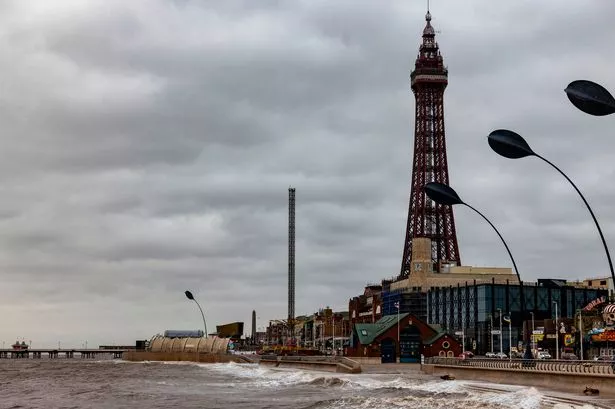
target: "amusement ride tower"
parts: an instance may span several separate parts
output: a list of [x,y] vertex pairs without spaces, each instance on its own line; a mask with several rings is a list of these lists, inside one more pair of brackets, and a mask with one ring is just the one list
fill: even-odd
[[[436,270],[442,262],[460,266],[460,258],[452,207],[439,205],[430,200],[424,192],[423,188],[427,182],[438,182],[448,185],[449,181],[445,136],[443,100],[444,92],[448,82],[448,71],[443,62],[435,36],[435,31],[431,23],[431,15],[428,9],[425,17],[426,23],[422,36],[422,41],[415,64],[415,68],[410,77],[412,90],[416,99],[414,153],[412,169],[412,180],[406,233],[401,267],[400,278],[406,278],[411,274],[413,257],[413,242],[415,238],[427,238],[431,240],[431,261]],[[416,262],[416,270],[422,267]]]

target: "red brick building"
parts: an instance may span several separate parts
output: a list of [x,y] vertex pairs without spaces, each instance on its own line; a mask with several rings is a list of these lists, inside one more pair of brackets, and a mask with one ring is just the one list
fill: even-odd
[[348,346],[344,350],[345,355],[351,357],[380,357],[383,363],[394,362],[420,362],[421,355],[426,357],[435,356],[458,356],[462,351],[461,345],[456,338],[431,326],[423,321],[408,313],[404,313],[397,315],[388,315],[383,317],[375,323],[358,323],[354,325]]
[[370,285],[364,288],[364,293],[349,300],[349,318],[352,325],[359,323],[374,323],[382,317],[382,298],[381,300],[382,289],[382,285]]

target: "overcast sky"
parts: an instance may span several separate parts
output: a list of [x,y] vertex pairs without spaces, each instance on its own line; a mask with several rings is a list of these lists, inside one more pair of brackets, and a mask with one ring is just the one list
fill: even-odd
[[[35,346],[130,343],[169,329],[201,328],[199,310],[183,296],[190,288],[204,307],[210,331],[223,322],[244,321],[249,334],[251,310],[257,310],[259,326],[287,314],[287,188],[297,187],[296,313],[309,314],[327,305],[346,310],[349,298],[361,293],[365,284],[399,274],[408,207],[414,120],[414,99],[408,84],[424,25],[424,1],[392,0],[198,1],[182,0],[7,0],[0,2],[0,315],[0,339],[9,345],[19,336]],[[615,1],[548,1],[436,0],[430,5],[438,41],[450,73],[445,98],[445,121],[451,184],[463,199],[489,216],[508,242],[524,279],[555,277],[573,279],[608,275],[608,265],[594,224],[579,197],[560,175],[535,158],[508,161],[492,152],[485,137],[495,128],[510,128],[523,134],[534,149],[560,166],[580,187],[598,215],[608,243],[615,246],[614,117],[590,117],[573,108],[562,91],[572,79],[592,79],[615,92],[613,44],[615,40]],[[511,267],[508,255],[491,228],[467,208],[454,209],[463,265]]]

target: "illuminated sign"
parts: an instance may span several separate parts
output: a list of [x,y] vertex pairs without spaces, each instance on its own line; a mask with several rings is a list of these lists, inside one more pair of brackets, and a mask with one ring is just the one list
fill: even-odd
[[596,334],[591,335],[591,337],[592,341],[597,342],[615,341],[615,331],[604,331],[604,332]]
[[564,342],[565,346],[569,346],[574,344],[575,342],[575,338],[570,334],[565,334],[564,337]]
[[582,309],[585,311],[589,311],[591,310],[595,307],[605,302],[607,297],[603,296],[592,301],[586,306]]

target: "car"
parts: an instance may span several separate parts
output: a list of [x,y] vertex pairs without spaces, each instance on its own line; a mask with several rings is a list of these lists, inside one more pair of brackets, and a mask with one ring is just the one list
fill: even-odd
[[549,353],[548,351],[538,351],[537,355],[537,359],[552,359],[552,357]]
[[495,358],[496,356],[496,354],[492,352],[487,352],[485,355],[486,358]]
[[466,352],[462,352],[459,356],[460,359],[466,359],[471,358],[475,355],[470,351],[464,351]]
[[600,355],[602,356],[598,356],[594,357],[594,361],[612,361],[613,359],[612,357],[605,355]]
[[565,360],[578,360],[578,357],[573,353],[567,352],[565,352],[561,354],[560,359]]
[[499,352],[495,354],[495,358],[500,359],[507,359],[507,355],[506,354],[502,352]]

